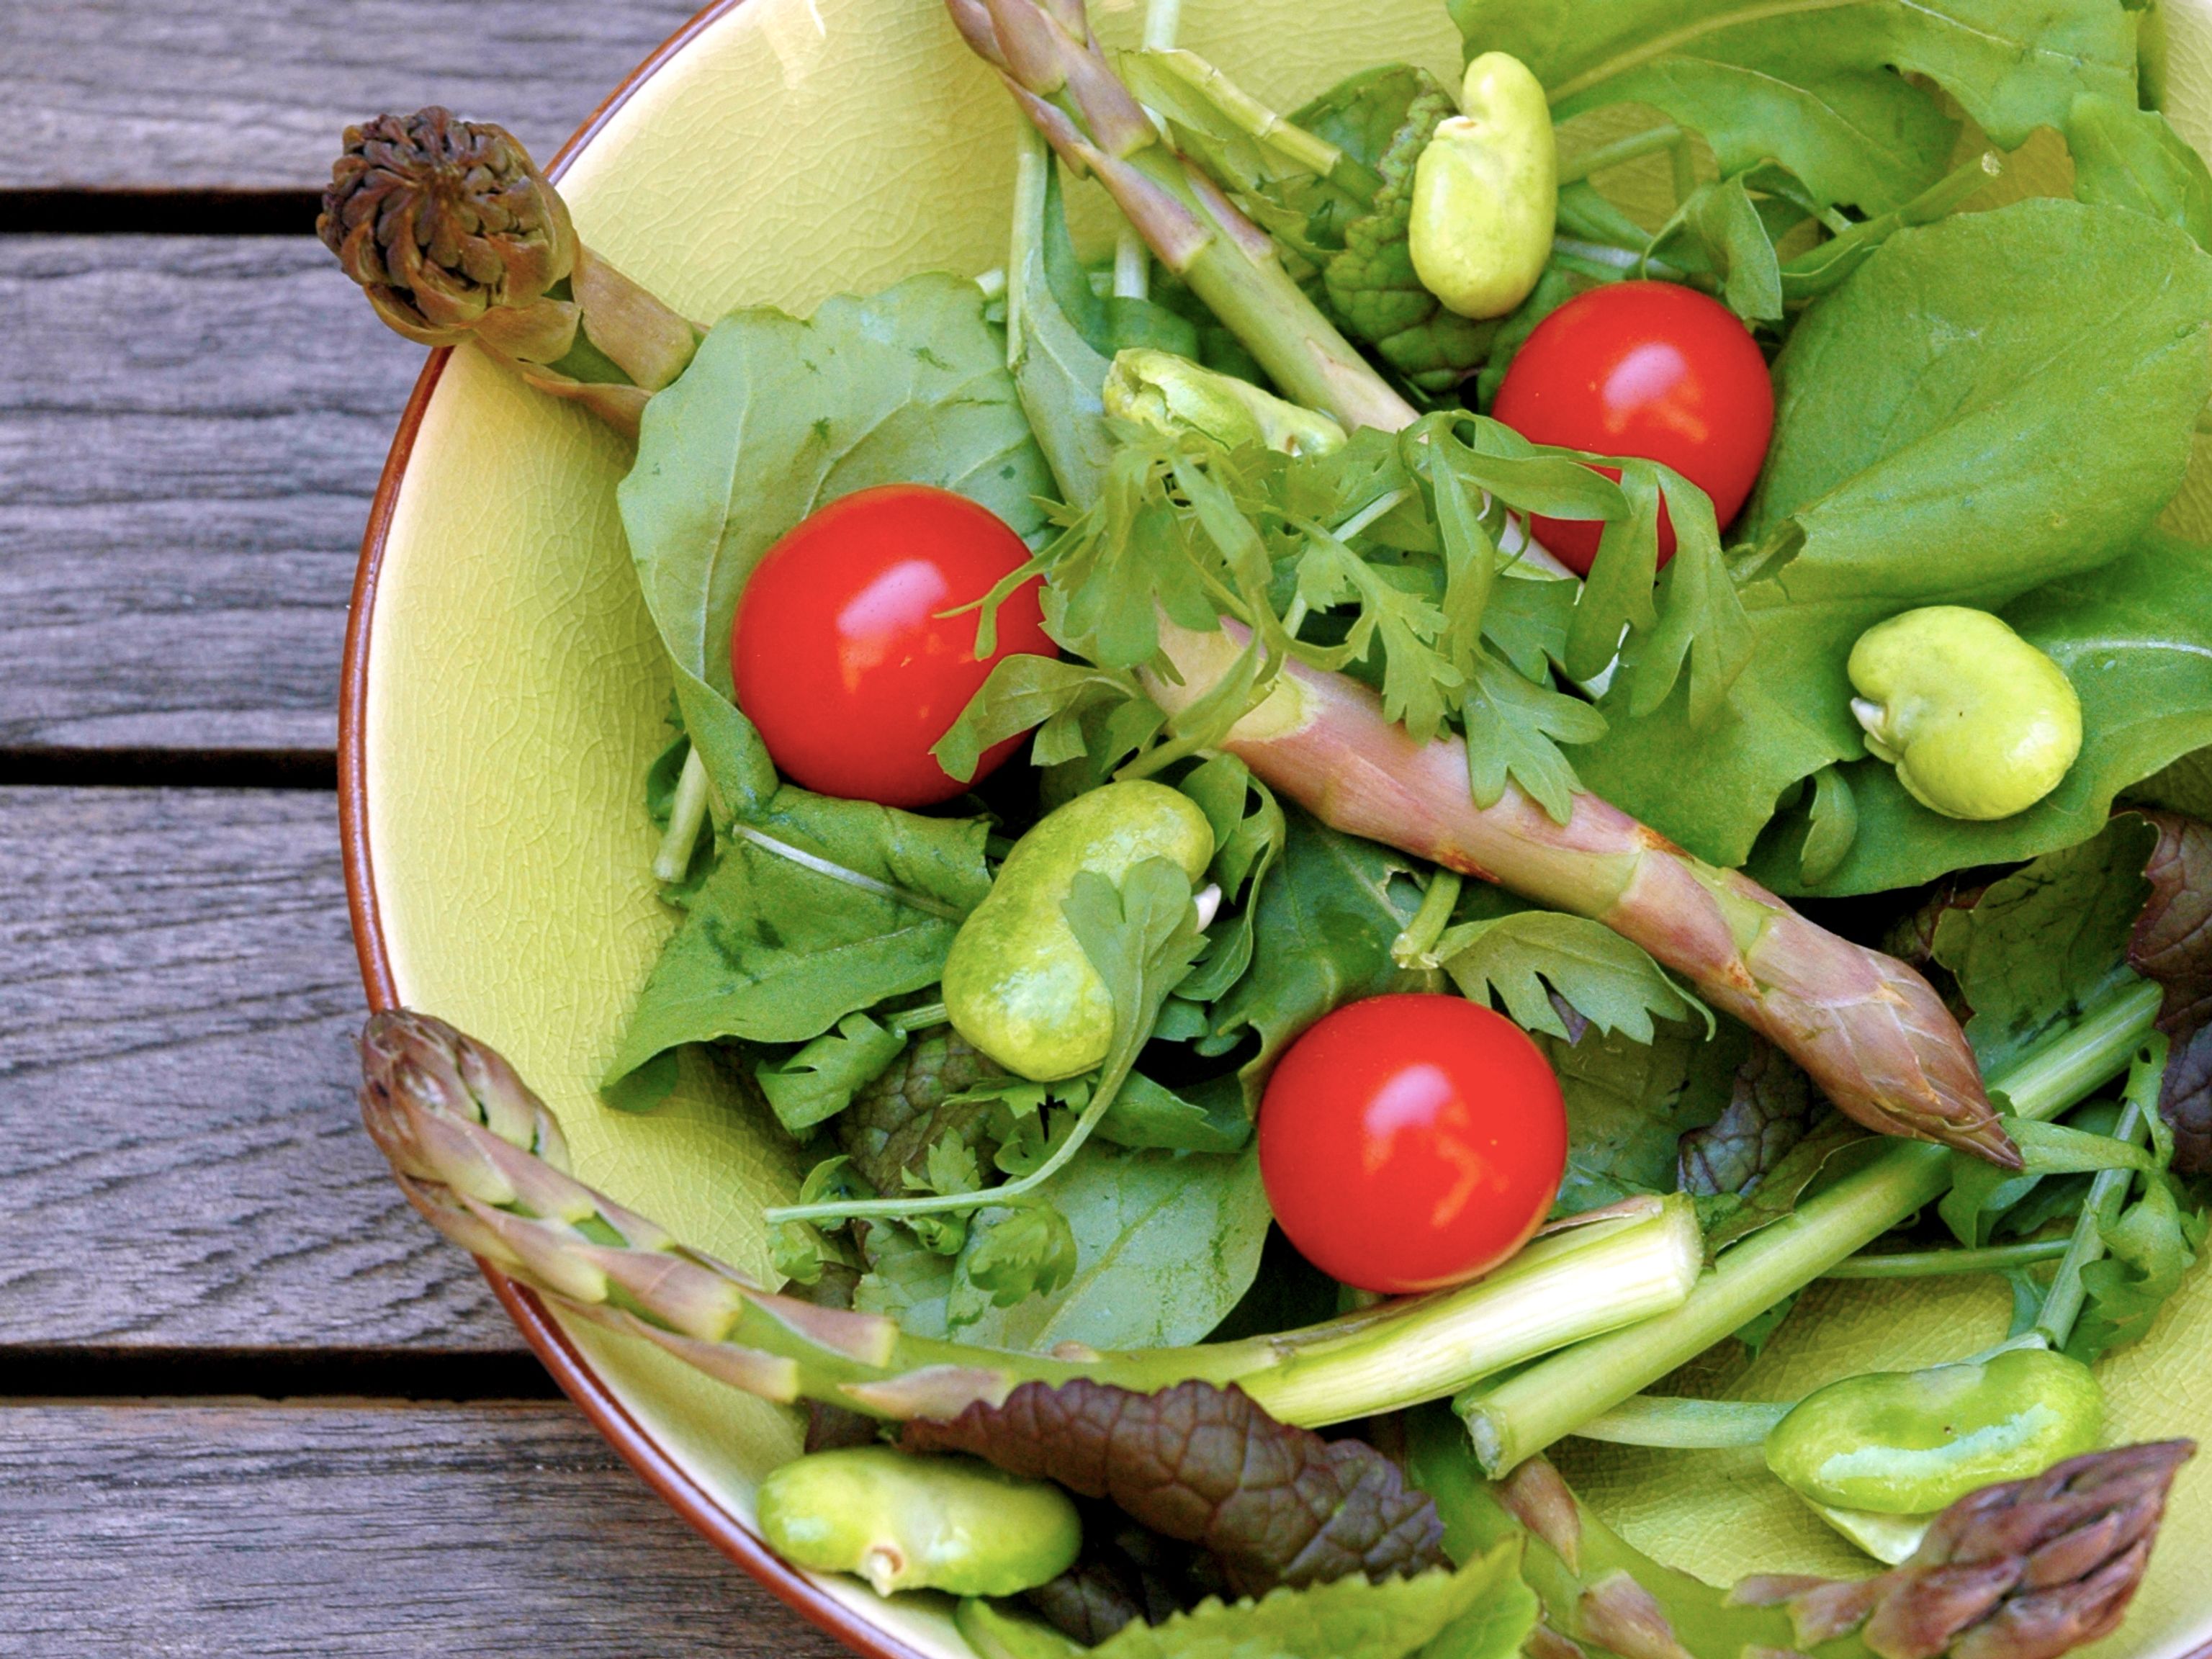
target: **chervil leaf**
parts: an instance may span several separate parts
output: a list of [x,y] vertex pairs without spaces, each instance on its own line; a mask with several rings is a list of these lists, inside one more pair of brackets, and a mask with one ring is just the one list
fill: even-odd
[[1567,823],[1581,782],[1559,744],[1590,743],[1604,736],[1607,722],[1595,707],[1527,678],[1485,653],[1474,657],[1473,681],[1460,698],[1473,799],[1480,807],[1493,805],[1510,781],[1538,802],[1556,823]]
[[903,1030],[885,1028],[864,1012],[845,1015],[835,1030],[817,1038],[780,1063],[761,1062],[754,1074],[780,1123],[797,1137],[846,1109],[860,1089],[878,1077],[902,1050],[908,1039]]
[[2111,1256],[2084,1269],[2081,1281],[2089,1298],[2065,1352],[2089,1364],[2112,1350],[2141,1340],[2194,1264],[2207,1233],[2204,1214],[2183,1212],[2170,1182],[2161,1176],[2153,1176],[2140,1199],[2101,1233]]
[[1569,1031],[1552,1003],[1553,992],[1597,1029],[1649,1045],[1655,1038],[1654,1020],[1686,1021],[1704,1008],[1679,990],[1644,949],[1598,922],[1553,911],[1526,910],[1459,924],[1445,931],[1431,953],[1466,996],[1486,1005],[1493,994],[1504,1004],[1507,1015],[1524,1029],[1566,1038]]
[[1029,653],[1017,653],[1001,659],[932,752],[950,775],[964,781],[972,778],[983,752],[1003,740],[1036,729],[1031,759],[1037,766],[1048,766],[1083,755],[1087,750],[1083,724],[1095,714],[1142,696],[1139,689],[1127,678],[1083,665]]
[[1251,775],[1243,760],[1223,753],[1209,758],[1181,779],[1176,786],[1202,808],[1215,834],[1215,853],[1208,874],[1220,886],[1227,915],[1218,917],[1209,932],[1207,951],[1190,978],[1177,988],[1180,996],[1195,1004],[1216,1000],[1243,975],[1251,961],[1259,894],[1280,855],[1288,831],[1285,813],[1271,791]]
[[1066,1218],[1048,1204],[1036,1203],[1007,1210],[987,1210],[977,1216],[956,1267],[950,1324],[956,1329],[973,1322],[975,1313],[961,1317],[965,1291],[981,1293],[994,1308],[1012,1308],[1033,1295],[1048,1296],[1073,1280],[1078,1264],[1077,1243]]

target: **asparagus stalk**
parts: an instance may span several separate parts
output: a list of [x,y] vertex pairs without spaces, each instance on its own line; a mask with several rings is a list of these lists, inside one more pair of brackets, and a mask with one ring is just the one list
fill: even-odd
[[[1443,738],[1422,746],[1383,717],[1375,695],[1346,678],[1291,664],[1266,704],[1232,732],[1227,744],[1264,781],[1331,823],[1613,926],[1792,1055],[1844,1110],[1876,1131],[1940,1140],[2013,1168],[2019,1156],[1990,1111],[1965,1038],[1929,986],[1901,962],[1830,935],[1745,877],[1703,864],[1593,794],[1578,794],[1562,825],[1512,787],[1489,809],[1473,804],[1463,748]],[[673,379],[691,349],[690,327],[580,249],[557,193],[501,130],[426,110],[404,121],[386,116],[350,131],[319,224],[385,319],[413,339],[473,338],[549,390],[576,398],[632,430],[647,387]],[[1066,155],[1097,171],[1164,261],[1190,281],[1290,390],[1352,424],[1401,427],[1414,415],[1282,272],[1267,240],[1170,149],[1105,63],[1072,0],[1049,13],[1027,0],[947,0],[964,34],[1001,70],[1040,131]],[[1232,671],[1242,635],[1181,629],[1162,619],[1163,641],[1181,684],[1154,676],[1152,691],[1171,714],[1199,700]],[[625,386],[572,380],[580,338],[637,367]],[[559,272],[599,272],[560,299]],[[621,297],[602,309],[591,298],[604,284]]]
[[672,383],[690,360],[700,336],[696,327],[591,251],[576,237],[563,199],[504,128],[461,120],[432,106],[404,118],[387,114],[348,130],[318,217],[317,231],[387,325],[406,337],[434,347],[473,343],[545,392],[577,401],[633,437],[649,393]]
[[1369,1308],[1298,1332],[1186,1348],[1043,1357],[912,1337],[887,1317],[822,1307],[770,1291],[733,1268],[690,1248],[567,1174],[565,1145],[551,1113],[497,1054],[434,1019],[403,1011],[372,1015],[362,1036],[363,1118],[412,1205],[445,1234],[566,1310],[653,1342],[720,1380],[779,1403],[808,1399],[884,1418],[951,1418],[979,1400],[997,1406],[1023,1382],[1060,1383],[1080,1376],[1146,1393],[1189,1379],[1237,1384],[1279,1419],[1311,1428],[1445,1396],[1467,1382],[1682,1303],[1700,1271],[1703,1244],[1686,1200],[1636,1200],[1552,1229],[1498,1272],[1465,1287]]
[[[1514,787],[1489,809],[1474,805],[1462,747],[1445,738],[1421,746],[1382,715],[1380,699],[1353,681],[1291,664],[1266,706],[1231,733],[1227,744],[1265,781],[1330,823],[1612,926],[1791,1054],[1849,1115],[1882,1133],[1936,1139],[2016,1169],[2020,1158],[1990,1108],[1964,1036],[1927,982],[1905,963],[1828,934],[1747,878],[1703,864],[1593,794],[1577,794],[1569,822],[1559,825]],[[1401,428],[1416,416],[1281,272],[1272,246],[1193,165],[1170,151],[1103,57],[1078,0],[946,0],[961,33],[1000,74],[1037,129],[1070,164],[1095,173],[1165,262],[1184,276],[1292,396],[1354,425]],[[1181,683],[1154,675],[1147,688],[1172,716],[1200,700],[1231,672],[1245,641],[1237,630],[1198,634],[1161,619],[1164,648]]]
[[[1964,1035],[1927,981],[1905,963],[1819,928],[1746,876],[1706,866],[1594,794],[1577,793],[1569,821],[1562,825],[1512,785],[1487,809],[1473,801],[1463,744],[1443,737],[1422,744],[1384,716],[1379,696],[1358,682],[1290,661],[1263,702],[1231,730],[1223,744],[1266,782],[1339,830],[1377,840],[1558,908],[1602,921],[1693,982],[1699,994],[1790,1053],[1843,1111],[1879,1132],[1936,1140],[2016,1169],[2020,1157],[1990,1109]],[[1230,672],[1247,637],[1236,623],[1201,634],[1161,621],[1163,646],[1181,681],[1152,676],[1146,689],[1171,714],[1188,707]]]
[[2187,1441],[2134,1445],[2076,1457],[2032,1479],[1981,1489],[1943,1511],[1915,1554],[1892,1571],[1863,1580],[1751,1577],[1726,1592],[1650,1560],[1607,1526],[1542,1458],[1532,1459],[1496,1487],[1482,1482],[1448,1417],[1420,1413],[1410,1423],[1411,1474],[1436,1499],[1451,1553],[1462,1559],[1516,1534],[1526,1539],[1522,1571],[1542,1604],[1542,1620],[1528,1651],[1537,1659],[1567,1659],[1594,1648],[1634,1659],[1717,1659],[1817,1652],[1825,1659],[2051,1659],[2116,1629],[2141,1581],[2173,1475],[2195,1449]]
[[[1794,1213],[1728,1249],[1682,1306],[1649,1322],[1570,1348],[1456,1401],[1485,1468],[1502,1474],[1671,1372],[1942,1195],[1952,1177],[1946,1153],[1934,1146],[1901,1145],[1887,1148],[1863,1167],[1800,1204]],[[2080,1100],[2120,1069],[2152,1030],[2162,996],[2157,986],[2140,981],[2118,993],[2024,1057],[1995,1080],[2017,1115],[2045,1121]]]

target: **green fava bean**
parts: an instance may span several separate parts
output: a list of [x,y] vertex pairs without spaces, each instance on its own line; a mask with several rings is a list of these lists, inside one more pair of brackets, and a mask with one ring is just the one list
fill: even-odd
[[1541,83],[1517,58],[1494,51],[1477,57],[1467,68],[1461,100],[1463,114],[1441,121],[1416,163],[1407,251],[1419,281],[1449,310],[1473,319],[1501,317],[1522,303],[1543,274],[1553,242],[1558,196],[1557,148],[1548,100]]
[[2024,1478],[2095,1447],[2102,1424],[2102,1393],[2091,1370],[2076,1361],[2039,1348],[2006,1352],[1985,1362],[1943,1365],[1913,1372],[1875,1373],[1843,1380],[1808,1395],[1769,1433],[1765,1449],[1768,1467],[1790,1487],[1819,1504],[1885,1515],[1920,1515],[1941,1510],[1972,1490],[1999,1481]]
[[1051,1483],[1019,1479],[967,1456],[913,1456],[885,1446],[864,1446],[811,1454],[773,1470],[759,1489],[758,1517],[763,1537],[781,1557],[805,1569],[859,1574],[880,1594],[927,1588],[968,1596],[1006,1596],[1050,1582],[1073,1564],[1081,1543],[1080,1522],[1069,1495]]
[[2058,665],[1988,612],[1948,605],[1910,611],[1867,630],[1854,645],[1846,669],[1857,696],[1851,704],[1874,756],[1895,766],[1899,781],[1916,799],[1944,816],[1969,820],[2002,819],[2027,809],[2057,787],[2079,755],[2083,732],[2079,698]]
[[1061,909],[1077,872],[1090,870],[1118,884],[1133,866],[1154,857],[1171,860],[1195,883],[1212,859],[1213,835],[1204,812],[1185,795],[1158,782],[1138,780],[1114,782],[1078,797],[1048,814],[1019,840],[1005,861],[989,893],[962,925],[949,953],[942,978],[942,997],[952,1024],[968,1042],[1013,1073],[1038,1082],[1077,1076],[1103,1061],[1113,1040],[1114,1007],[1105,983],[1082,949]]

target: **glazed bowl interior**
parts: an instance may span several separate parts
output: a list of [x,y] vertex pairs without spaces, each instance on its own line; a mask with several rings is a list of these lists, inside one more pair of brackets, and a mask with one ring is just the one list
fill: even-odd
[[[593,1092],[633,998],[672,923],[647,872],[656,838],[641,807],[643,770],[665,741],[670,684],[631,570],[614,503],[627,447],[586,416],[538,397],[473,352],[447,361],[398,461],[369,613],[356,623],[356,715],[348,732],[356,872],[367,890],[365,950],[398,1000],[440,1014],[503,1049],[559,1111],[581,1176],[750,1273],[770,1273],[759,1210],[795,1189],[800,1161],[772,1124],[745,1116],[702,1068],[653,1116],[610,1112]],[[976,273],[1004,262],[1012,168],[1012,107],[995,79],[962,49],[938,0],[749,0],[708,21],[637,83],[572,158],[562,181],[582,236],[621,267],[697,319],[762,302],[803,313],[833,291],[869,291],[923,269]],[[1858,1571],[1864,1565],[1748,1459],[1569,1451],[1571,1475],[1641,1546],[1713,1580],[1754,1571]],[[744,1522],[757,1479],[799,1449],[798,1417],[706,1381],[645,1345],[582,1327],[568,1334],[596,1390],[625,1415],[696,1502]],[[1459,49],[1439,0],[1372,0],[1353,8],[1292,0],[1187,0],[1183,38],[1274,100],[1296,101],[1362,64],[1406,58],[1451,77]],[[1748,1397],[1785,1398],[1841,1373],[1957,1356],[2002,1333],[2008,1296],[1998,1281],[1959,1280],[1936,1290],[1822,1285],[1736,1389]],[[2200,1274],[2146,1343],[2107,1366],[2114,1437],[2152,1438],[2212,1429],[2212,1285]],[[2212,1543],[2212,1472],[2184,1476],[2151,1578],[2111,1654],[2172,1659],[2212,1636],[2212,1596],[2199,1567]],[[2172,0],[2172,115],[2192,143],[2212,141],[2212,0]],[[965,1653],[940,1604],[829,1582],[819,1587],[900,1645],[930,1655]],[[2203,457],[2178,514],[2185,528],[2212,534],[2212,464]],[[1109,44],[1134,36],[1135,0],[1097,7]]]

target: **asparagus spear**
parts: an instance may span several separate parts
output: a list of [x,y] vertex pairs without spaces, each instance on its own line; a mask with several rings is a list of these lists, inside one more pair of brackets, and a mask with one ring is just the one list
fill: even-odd
[[[1828,934],[1745,877],[1703,864],[1593,794],[1577,794],[1568,823],[1558,824],[1513,786],[1489,809],[1474,805],[1462,745],[1447,739],[1420,746],[1382,716],[1380,701],[1358,683],[1292,664],[1285,685],[1227,743],[1261,779],[1339,829],[1379,840],[1559,908],[1606,921],[1793,1055],[1844,1113],[1882,1133],[1935,1139],[2016,1169],[2020,1157],[1991,1111],[1964,1036],[1925,980],[1905,963]],[[1336,415],[1347,427],[1403,428],[1416,416],[1286,277],[1267,236],[1236,212],[1200,171],[1169,148],[1104,59],[1078,0],[946,0],[962,36],[1000,71],[1021,107],[1066,162],[1096,174],[1164,262],[1184,276],[1293,397]],[[1197,634],[1162,620],[1163,646],[1182,683],[1155,676],[1147,687],[1172,714],[1194,702],[1227,673],[1245,641],[1235,632]]]
[[474,343],[544,392],[577,401],[633,437],[646,398],[678,376],[696,349],[698,330],[578,240],[564,201],[510,133],[495,125],[463,121],[432,106],[404,118],[386,114],[348,130],[318,217],[317,232],[388,325],[408,338],[435,347]]
[[[1267,705],[1238,726],[1227,743],[1261,779],[1331,823],[1613,926],[1792,1055],[1847,1114],[1882,1133],[1937,1140],[2016,1169],[2020,1157],[1991,1111],[1962,1033],[1926,981],[1901,962],[1830,935],[1745,877],[1706,866],[1592,794],[1577,794],[1570,820],[1559,824],[1512,786],[1488,809],[1474,805],[1463,750],[1454,741],[1415,744],[1356,681],[1292,665]],[[387,321],[413,339],[473,338],[550,390],[576,397],[632,430],[647,388],[673,378],[690,353],[690,327],[580,248],[557,192],[503,131],[430,110],[351,128],[326,198],[321,230]],[[1269,240],[1164,144],[1087,36],[1069,32],[1078,0],[1050,14],[1025,0],[947,0],[964,34],[1000,69],[1047,138],[1108,182],[1164,262],[1190,282],[1288,389],[1351,423],[1401,427],[1414,415],[1282,272]],[[1228,673],[1242,642],[1236,631],[1196,634],[1161,620],[1163,640],[1181,684],[1155,676],[1152,693],[1171,713],[1198,699]],[[584,340],[640,367],[619,387],[563,379],[574,365],[580,319]],[[562,300],[556,272],[597,272]],[[618,298],[601,309],[592,298],[604,286]]]
[[1300,1331],[1195,1347],[1048,1358],[911,1337],[888,1317],[826,1308],[770,1291],[733,1268],[693,1249],[567,1174],[565,1146],[551,1113],[497,1054],[434,1018],[403,1011],[372,1015],[361,1038],[363,1118],[413,1206],[448,1237],[568,1311],[655,1343],[715,1377],[774,1401],[817,1401],[885,1419],[951,1419],[979,1400],[997,1406],[1023,1382],[1060,1383],[1079,1376],[1146,1393],[1188,1379],[1237,1384],[1278,1419],[1310,1428],[1447,1395],[1458,1384],[1681,1304],[1702,1267],[1702,1239],[1686,1199],[1632,1200],[1541,1237],[1502,1270],[1468,1286],[1363,1310]]

